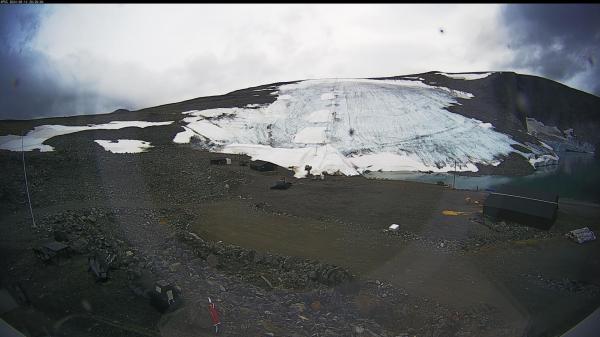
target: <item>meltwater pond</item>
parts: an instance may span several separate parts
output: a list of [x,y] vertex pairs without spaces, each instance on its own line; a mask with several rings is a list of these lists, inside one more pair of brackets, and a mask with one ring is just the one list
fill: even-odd
[[[494,190],[504,187],[517,187],[523,189],[556,193],[561,198],[565,198],[591,202],[600,203],[600,159],[596,158],[591,154],[565,152],[560,154],[559,164],[538,169],[534,174],[522,177],[500,176],[482,176],[478,177],[462,176],[456,176],[456,185],[457,189],[484,190]],[[442,173],[390,172],[371,172],[365,175],[367,178],[415,181],[435,184],[440,181],[452,185],[454,179],[452,174]]]

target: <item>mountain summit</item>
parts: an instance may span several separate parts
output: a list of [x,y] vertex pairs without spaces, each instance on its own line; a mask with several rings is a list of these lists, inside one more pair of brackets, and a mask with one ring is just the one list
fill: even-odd
[[[311,166],[313,174],[333,174],[356,175],[368,171],[421,171],[436,172],[465,171],[483,174],[526,174],[541,166],[556,163],[562,150],[592,152],[600,137],[595,131],[600,123],[600,98],[539,77],[502,72],[458,73],[429,72],[422,74],[366,79],[320,79],[271,84],[236,91],[225,95],[207,97],[135,111],[121,110],[112,114],[42,119],[27,121],[2,121],[0,125],[5,132],[0,137],[0,149],[20,151],[22,144],[24,150],[52,151],[52,140],[71,133],[104,130],[103,139],[93,139],[91,146],[100,146],[109,151],[127,152],[150,151],[158,145],[190,144],[214,152],[246,154],[253,158],[268,161],[293,170],[298,177],[306,176],[305,165]],[[129,133],[139,134],[141,127],[153,130],[142,137],[135,135],[123,137]],[[19,135],[22,131],[26,133],[23,141]]]

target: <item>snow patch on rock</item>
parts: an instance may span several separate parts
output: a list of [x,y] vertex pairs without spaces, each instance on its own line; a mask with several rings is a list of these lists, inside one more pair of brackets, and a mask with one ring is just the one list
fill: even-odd
[[139,140],[123,139],[118,139],[117,141],[107,140],[95,140],[95,142],[101,146],[107,151],[114,153],[137,153],[144,152],[148,149],[154,147],[148,142]]
[[[30,151],[38,149],[42,152],[53,151],[54,147],[43,144],[46,140],[58,136],[83,131],[103,129],[109,130],[120,129],[128,127],[135,127],[144,128],[154,126],[170,125],[173,121],[163,122],[129,121],[115,121],[103,124],[92,124],[85,126],[44,125],[38,126],[26,134],[23,139],[24,151]],[[21,136],[15,135],[7,135],[5,136],[0,136],[0,149],[15,151],[21,151]]]
[[450,78],[462,80],[477,80],[485,78],[493,74],[492,72],[484,73],[448,73],[438,72],[437,74],[443,75]]

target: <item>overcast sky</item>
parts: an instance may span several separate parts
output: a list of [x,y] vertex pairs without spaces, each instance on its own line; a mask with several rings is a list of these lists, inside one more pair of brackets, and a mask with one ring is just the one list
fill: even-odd
[[511,71],[548,77],[579,89],[600,95],[600,5],[333,5],[80,5],[0,5],[0,119],[23,119],[40,117],[110,112],[118,108],[136,109],[203,96],[223,94],[237,89],[274,82],[311,78],[392,76],[437,70],[451,72],[486,71]]

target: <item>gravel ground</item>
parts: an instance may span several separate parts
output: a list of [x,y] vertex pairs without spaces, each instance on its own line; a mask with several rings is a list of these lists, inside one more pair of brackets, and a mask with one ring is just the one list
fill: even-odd
[[[296,180],[288,170],[260,173],[238,164],[246,157],[235,155],[231,166],[210,166],[209,159],[218,155],[168,143],[168,132],[134,129],[109,134],[113,137],[142,139],[164,144],[142,154],[110,154],[88,140],[109,136],[101,131],[85,132],[58,137],[50,141],[58,150],[51,153],[27,153],[27,169],[38,228],[31,227],[23,186],[21,159],[19,153],[1,152],[0,237],[2,288],[20,282],[32,301],[30,306],[2,315],[9,322],[32,331],[45,329],[61,336],[194,336],[211,334],[206,297],[215,299],[223,320],[223,336],[544,336],[562,332],[600,303],[598,241],[579,246],[562,237],[567,230],[587,226],[597,231],[600,209],[593,205],[561,204],[558,223],[548,232],[516,224],[485,222],[480,212],[484,194],[410,182],[368,180],[361,177],[328,176],[324,181]],[[146,293],[155,280],[163,279],[181,287],[183,302],[179,309],[163,315],[153,308]],[[36,259],[31,248],[51,238],[64,240],[76,251],[73,256],[60,265],[46,265]],[[96,283],[86,267],[87,255],[100,251],[117,255],[107,283]],[[289,190],[277,191],[268,188],[283,175],[293,184]],[[391,222],[401,224],[398,232],[385,231]],[[443,210],[466,212],[457,216],[444,216]],[[26,321],[24,312],[39,318]]]

